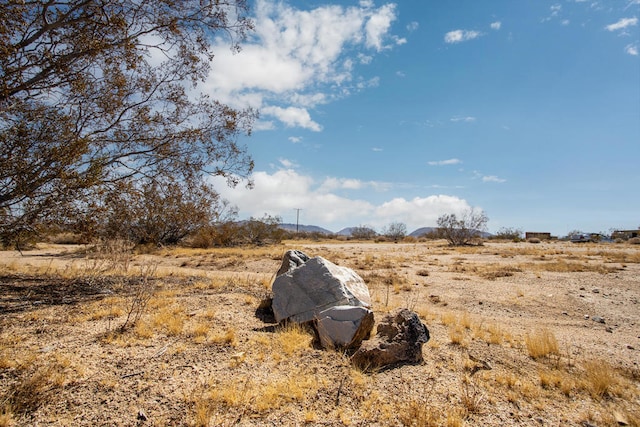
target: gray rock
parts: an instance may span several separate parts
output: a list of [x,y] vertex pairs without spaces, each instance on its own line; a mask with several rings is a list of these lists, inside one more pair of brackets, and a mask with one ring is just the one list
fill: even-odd
[[318,314],[315,324],[322,347],[326,349],[343,349],[357,348],[363,340],[369,337],[374,325],[374,315],[372,311],[365,307],[353,306],[337,306],[324,310]]
[[604,318],[603,318],[599,316],[593,316],[592,315],[591,320],[598,323],[604,324],[605,322]]
[[352,363],[362,369],[369,370],[379,369],[405,363],[418,363],[423,362],[422,345],[430,339],[428,328],[419,320],[418,314],[407,309],[398,309],[381,320],[377,328],[376,336],[371,340],[363,342],[361,346],[353,355],[351,359]]
[[286,320],[301,323],[312,321],[320,312],[332,307],[345,305],[371,308],[371,301],[368,289],[363,279],[351,269],[338,266],[321,257],[312,258],[298,265],[298,260],[303,260],[306,255],[299,253],[296,258],[289,256],[289,264],[297,264],[278,276],[272,286],[273,299],[272,306],[276,322]]

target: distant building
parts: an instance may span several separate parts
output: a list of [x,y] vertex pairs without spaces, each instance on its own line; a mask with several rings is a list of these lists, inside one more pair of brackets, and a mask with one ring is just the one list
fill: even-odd
[[525,235],[525,239],[529,239],[536,238],[542,240],[551,240],[551,233],[547,232],[526,232]]
[[640,236],[640,230],[617,230],[612,233],[611,238],[615,240],[616,239],[628,240],[628,239]]

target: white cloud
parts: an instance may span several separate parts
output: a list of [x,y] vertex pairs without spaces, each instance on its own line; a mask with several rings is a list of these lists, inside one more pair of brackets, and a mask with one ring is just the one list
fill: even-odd
[[[212,49],[217,53],[212,63],[212,70],[204,86],[204,92],[221,101],[237,108],[250,106],[263,112],[268,111],[275,119],[283,121],[286,126],[320,130],[321,126],[310,117],[311,109],[370,86],[357,86],[352,81],[356,80],[354,64],[367,64],[372,61],[372,55],[406,41],[390,35],[391,24],[396,18],[396,5],[389,3],[375,8],[372,1],[361,1],[358,6],[325,5],[309,10],[301,10],[287,3],[264,0],[256,0],[254,10],[255,31],[243,45],[240,54],[233,54],[221,38]],[[277,99],[279,108],[273,105],[272,99]],[[264,128],[274,128],[276,121]]]
[[435,226],[439,217],[444,214],[453,213],[458,215],[471,207],[468,204],[465,200],[454,196],[444,195],[434,195],[426,197],[416,197],[410,200],[402,198],[395,198],[382,204],[375,208],[375,219],[369,223],[384,225],[394,221],[404,222],[411,231],[416,228],[424,226]]
[[372,151],[377,152],[382,152],[383,150],[383,149],[378,147],[374,147],[373,146]]
[[288,138],[289,141],[295,144],[299,143],[301,142],[303,138],[302,137],[298,137],[292,136]]
[[558,17],[562,9],[562,5],[560,4],[555,4],[550,7],[550,15],[542,20],[542,22],[547,22],[552,20],[553,19]]
[[455,30],[449,32],[445,34],[444,38],[445,42],[450,44],[454,44],[466,41],[472,40],[481,36],[483,34],[477,31],[471,30]]
[[410,32],[416,31],[419,27],[419,23],[415,21],[413,21],[409,23],[406,28]]
[[630,55],[634,56],[638,56],[639,52],[638,45],[636,44],[630,44],[625,47],[625,52]]
[[501,22],[499,21],[497,21],[490,24],[490,27],[495,30],[500,30],[501,26]]
[[637,25],[638,21],[639,20],[635,17],[631,18],[623,18],[616,22],[616,23],[608,25],[605,28],[609,31],[615,31],[627,28],[628,27]]
[[282,108],[280,107],[271,106],[269,107],[265,107],[260,111],[265,115],[274,116],[282,122],[288,127],[299,127],[318,132],[322,130],[322,127],[317,123],[312,120],[310,115],[307,110],[303,108],[293,107]]
[[482,179],[483,182],[489,182],[502,183],[506,182],[506,180],[493,175],[489,175],[491,176],[483,176]]
[[287,159],[282,158],[280,159],[279,160],[280,164],[286,168],[292,168],[298,165],[295,164],[295,163]]
[[437,161],[429,161],[428,164],[432,166],[433,166],[453,165],[462,163],[462,161],[456,158],[455,158],[450,159]]
[[455,116],[450,119],[451,122],[468,122],[466,123],[474,122],[476,121],[476,117],[468,116]]
[[631,0],[627,6],[626,5],[625,10],[634,5],[640,5],[640,0]]
[[569,19],[565,19],[561,21],[561,24],[564,26],[568,26],[570,24],[570,20]]
[[292,222],[295,217],[295,209],[302,209],[300,221],[304,224],[314,224],[336,231],[344,227],[365,224],[380,228],[394,221],[404,222],[410,230],[424,226],[435,226],[438,217],[446,213],[461,213],[470,206],[464,199],[448,195],[433,195],[411,199],[395,198],[375,204],[362,198],[339,196],[336,191],[348,191],[363,195],[369,190],[379,191],[389,189],[390,183],[363,181],[357,179],[328,177],[318,184],[311,178],[291,169],[282,169],[271,174],[260,171],[253,174],[254,189],[249,189],[240,185],[235,188],[229,188],[223,178],[217,177],[211,178],[215,187],[223,197],[239,208],[241,219],[261,216],[265,214],[281,216],[285,222]]
[[384,48],[384,39],[392,23],[396,19],[395,10],[396,4],[386,4],[379,9],[377,13],[369,17],[369,18],[365,25],[366,39],[366,45],[379,51]]

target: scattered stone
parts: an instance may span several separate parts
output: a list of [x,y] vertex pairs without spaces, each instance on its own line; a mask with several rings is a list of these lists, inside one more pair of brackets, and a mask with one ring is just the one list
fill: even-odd
[[594,288],[592,291],[592,293],[596,293],[596,294],[600,293],[600,290],[598,288]]
[[399,309],[384,317],[378,325],[375,337],[368,341],[364,341],[361,346],[353,355],[351,359],[353,364],[365,370],[375,370],[405,363],[419,363],[423,361],[422,344],[427,343],[430,337],[428,329],[420,320],[416,313],[407,309]]
[[326,349],[353,349],[358,347],[364,339],[368,338],[374,326],[374,315],[372,311],[364,307],[356,307],[347,305],[332,307],[319,313],[315,322],[315,324],[322,347]]
[[564,311],[563,310],[562,315],[568,316],[568,312]]
[[144,411],[144,410],[140,409],[138,412],[137,416],[137,420],[143,421],[147,421],[149,419]]
[[631,345],[627,345],[626,347],[628,348],[626,349],[633,350],[635,349],[635,347]]
[[582,286],[582,287],[579,288],[579,290],[586,290],[586,288]]
[[605,329],[605,331],[609,333],[613,333],[613,329],[611,327],[607,326]]
[[598,323],[605,324],[605,319],[599,316],[593,316],[592,315],[591,320]]
[[623,414],[617,411],[614,411],[613,414],[617,424],[622,426],[626,426],[629,425],[629,422],[626,416]]
[[585,320],[587,320],[591,317],[589,315],[584,315]]
[[369,291],[363,279],[352,269],[338,266],[321,257],[311,258],[299,265],[296,263],[305,259],[306,255],[298,251],[288,251],[283,260],[283,265],[279,271],[286,265],[290,267],[287,271],[278,275],[272,286],[273,298],[272,307],[276,322],[286,320],[298,323],[304,323],[315,319],[320,312],[332,307],[345,305],[371,308]]

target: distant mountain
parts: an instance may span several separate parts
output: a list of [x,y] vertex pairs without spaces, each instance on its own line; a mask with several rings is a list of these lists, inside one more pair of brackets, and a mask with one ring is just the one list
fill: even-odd
[[409,234],[409,236],[418,238],[425,234],[433,233],[433,232],[437,231],[437,227],[421,227]]
[[278,226],[287,231],[291,231],[295,232],[297,230],[301,232],[312,233],[335,234],[331,231],[318,226],[311,225],[307,225],[299,224],[299,225],[288,223],[283,223]]

